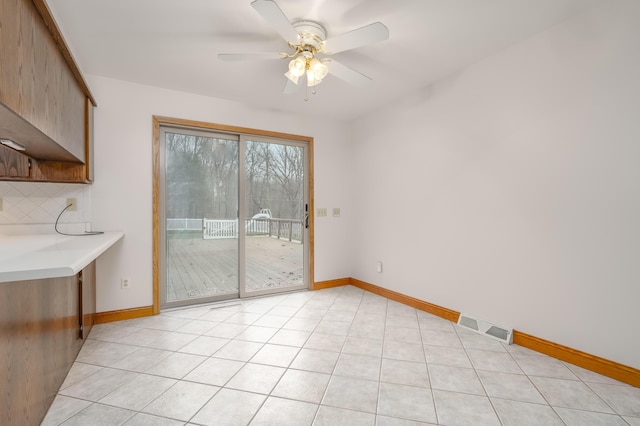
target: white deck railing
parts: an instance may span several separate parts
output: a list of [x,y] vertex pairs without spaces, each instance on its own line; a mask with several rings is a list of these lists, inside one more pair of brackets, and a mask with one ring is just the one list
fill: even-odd
[[[282,219],[267,218],[263,219],[245,219],[245,231],[247,236],[265,235],[289,241],[302,242],[304,233],[302,221],[293,219]],[[203,219],[203,239],[238,238],[238,220],[230,220],[206,219]]]
[[234,238],[238,238],[238,220],[226,220],[206,219],[203,219],[203,239],[215,239]]
[[167,218],[166,221],[166,230],[176,231],[203,230],[203,219],[185,218]]

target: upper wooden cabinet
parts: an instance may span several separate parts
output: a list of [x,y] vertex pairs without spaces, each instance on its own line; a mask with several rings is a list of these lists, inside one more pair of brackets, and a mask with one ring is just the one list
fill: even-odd
[[0,145],[0,176],[6,176],[16,178],[29,178],[29,158],[13,150],[2,145]]
[[[12,139],[27,149],[21,153],[33,159],[37,163],[64,162],[60,165],[44,164],[42,170],[71,168],[74,177],[68,179],[59,173],[53,178],[49,179],[37,170],[31,180],[78,181],[78,175],[83,174],[82,180],[89,181],[91,153],[91,116],[95,103],[46,5],[44,0],[0,0],[0,83],[0,138]],[[80,166],[87,166],[82,174],[76,169]]]

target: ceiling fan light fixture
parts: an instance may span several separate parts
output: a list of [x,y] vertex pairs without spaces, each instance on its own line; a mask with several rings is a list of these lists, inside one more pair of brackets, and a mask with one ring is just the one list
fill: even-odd
[[321,61],[315,57],[309,62],[309,70],[313,72],[313,76],[314,76],[316,80],[321,80],[325,78],[328,73],[328,67]]
[[306,69],[306,65],[307,61],[303,56],[298,56],[289,62],[289,73],[294,76],[297,77],[304,75]]
[[[288,71],[284,74],[288,80],[283,93],[293,93],[293,89],[298,83],[301,77],[307,80],[307,86],[315,86],[323,81],[329,71],[326,63],[332,59],[324,59],[316,58],[317,53],[323,56],[342,52],[389,39],[389,29],[379,21],[327,39],[327,33],[323,25],[319,22],[307,20],[300,20],[292,22],[277,5],[276,0],[252,0],[251,5],[265,21],[273,27],[287,43],[293,53],[237,54],[219,54],[217,58],[227,61],[241,59],[259,58],[264,59],[288,59]],[[363,87],[370,82],[370,78],[336,61],[331,62],[331,74],[340,79],[352,84]]]
[[321,83],[323,81],[314,77],[313,73],[308,71],[307,74],[307,86],[310,87],[315,86]]
[[295,84],[298,84],[299,78],[298,76],[294,75],[289,71],[284,74],[290,81],[291,81]]

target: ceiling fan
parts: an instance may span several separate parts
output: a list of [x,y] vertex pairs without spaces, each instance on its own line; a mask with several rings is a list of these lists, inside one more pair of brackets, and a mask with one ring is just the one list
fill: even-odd
[[223,53],[218,55],[219,60],[230,61],[260,59],[289,59],[288,68],[286,73],[287,83],[284,89],[284,93],[289,94],[295,92],[299,83],[305,84],[310,87],[319,84],[329,73],[336,77],[356,86],[365,86],[370,82],[371,78],[328,57],[329,55],[353,49],[377,42],[387,40],[389,36],[388,28],[380,22],[376,22],[337,36],[329,38],[323,25],[315,21],[306,20],[290,21],[274,0],[254,0],[251,5],[267,23],[271,25],[282,37],[288,43],[291,53],[270,52],[264,53]]

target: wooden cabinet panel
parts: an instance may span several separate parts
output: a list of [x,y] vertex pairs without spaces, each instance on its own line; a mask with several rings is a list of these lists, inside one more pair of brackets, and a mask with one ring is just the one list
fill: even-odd
[[67,154],[62,157],[42,157],[39,153],[38,141],[16,140],[28,148],[27,154],[35,158],[53,160],[85,162],[85,101],[86,95],[67,64],[66,60],[32,1],[28,0],[1,0],[0,5],[0,56],[11,60],[3,59],[0,63],[0,102],[28,121],[37,129],[64,148]]
[[94,106],[89,98],[87,96],[85,103],[85,180],[88,182],[93,182],[94,178]]
[[[29,141],[30,149],[22,152],[17,152],[0,145],[4,149],[0,149],[0,164],[5,164],[5,170],[0,166],[0,180],[15,180],[47,182],[90,183],[93,179],[93,162],[92,119],[93,105],[88,97],[86,100],[83,123],[92,128],[83,126],[86,152],[86,160],[84,164],[74,161],[42,160],[36,160],[32,152],[36,147],[40,157],[49,158],[66,158],[71,155],[47,136],[36,129],[22,117],[0,103],[0,137],[5,138],[28,145],[25,141]],[[7,165],[13,166],[16,162],[20,163],[20,171],[6,170]],[[29,160],[31,164],[28,168]]]
[[80,349],[83,341],[78,338],[78,313],[79,305],[77,276],[45,279],[0,283],[0,384],[0,425],[39,425],[46,413]]
[[0,177],[12,177],[16,178],[21,177],[29,177],[29,158],[7,147],[0,145]]
[[0,384],[0,425],[39,425],[44,417],[80,350],[84,339],[88,336],[94,321],[96,305],[95,296],[95,261],[86,266],[77,276],[0,283]]
[[12,60],[4,60],[0,61],[0,99],[4,103],[14,106],[19,105],[21,89],[20,85],[21,81],[21,74],[19,66],[23,59],[19,55],[19,43],[20,38],[15,23],[8,23],[9,17],[15,17],[14,20],[20,20],[18,11],[22,9],[21,5],[14,1],[3,1],[0,1],[0,45],[3,58],[12,58]]
[[94,323],[96,308],[95,285],[96,287],[96,262],[94,261],[82,270],[80,277],[80,296],[80,316],[81,326],[80,337],[84,340],[88,336]]

